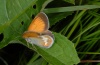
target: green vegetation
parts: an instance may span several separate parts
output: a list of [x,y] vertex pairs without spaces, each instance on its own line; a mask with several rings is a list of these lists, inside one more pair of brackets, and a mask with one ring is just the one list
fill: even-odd
[[[71,0],[0,0],[0,43],[0,65],[75,65],[100,65],[100,13],[99,15],[100,1],[98,0],[75,0],[77,1]],[[42,11],[47,14],[48,18],[49,18],[50,28],[50,29],[53,33],[55,37],[55,41],[52,47],[47,49],[39,47],[35,45],[32,45],[26,42],[25,39],[22,38],[22,34],[26,31],[33,18],[41,11]]]

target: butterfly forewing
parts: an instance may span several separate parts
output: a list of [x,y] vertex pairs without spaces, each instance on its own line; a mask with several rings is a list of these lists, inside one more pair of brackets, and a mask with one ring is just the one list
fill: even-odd
[[48,18],[46,14],[42,12],[41,12],[38,14],[37,15],[33,20],[28,29],[28,31],[32,31],[36,32],[41,33],[48,29],[49,27],[49,23]]

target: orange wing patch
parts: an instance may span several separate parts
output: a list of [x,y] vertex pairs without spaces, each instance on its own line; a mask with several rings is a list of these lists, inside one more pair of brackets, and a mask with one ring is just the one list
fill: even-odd
[[48,18],[46,15],[47,14],[45,14],[41,12],[41,13],[38,14],[33,20],[28,29],[28,31],[31,31],[41,33],[48,29],[49,25]]
[[28,29],[28,31],[32,31],[41,33],[42,32],[43,32],[45,28],[45,24],[43,20],[39,17],[38,17],[34,19],[30,25]]
[[34,37],[38,37],[39,35],[39,34],[34,32],[28,31],[27,31],[23,33],[23,38]]

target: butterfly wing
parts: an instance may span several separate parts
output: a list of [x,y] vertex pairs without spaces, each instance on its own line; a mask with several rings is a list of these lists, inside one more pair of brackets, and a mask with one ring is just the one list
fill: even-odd
[[47,30],[42,33],[44,35],[48,35],[52,37],[54,39],[55,39],[54,36],[50,30]]
[[50,48],[54,42],[54,40],[51,36],[47,35],[43,35],[39,37],[41,38],[43,42],[41,43],[44,48]]
[[40,34],[35,32],[29,31],[25,31],[22,36],[24,38],[34,37],[38,37]]
[[37,15],[33,20],[28,29],[28,31],[32,31],[36,32],[41,33],[48,29],[49,27],[49,22],[48,18],[46,14],[42,12],[41,12],[38,14]]
[[39,37],[35,37],[25,38],[27,42],[32,43],[30,44],[34,44],[41,47],[46,48],[50,48],[54,42],[53,38],[51,36],[47,35],[43,35]]
[[[24,32],[23,37],[24,39],[25,37],[26,41],[32,44],[34,44],[38,46],[46,48],[50,48],[54,42],[54,37],[52,33],[48,30],[49,26],[49,22],[48,18],[46,14],[42,12],[41,12],[38,14],[37,15],[33,20],[28,29],[28,31]],[[41,34],[42,32],[42,36]]]

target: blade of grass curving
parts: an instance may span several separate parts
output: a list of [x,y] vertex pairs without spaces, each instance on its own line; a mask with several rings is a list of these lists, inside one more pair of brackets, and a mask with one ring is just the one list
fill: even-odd
[[51,13],[64,12],[74,11],[83,10],[91,9],[100,8],[100,6],[96,5],[83,5],[79,6],[75,6],[63,7],[54,8],[50,8],[44,9],[44,12],[47,13]]
[[75,37],[72,41],[73,41],[78,37],[87,31],[93,27],[94,27],[100,24],[100,22],[99,22],[95,24],[86,29],[81,33]]

